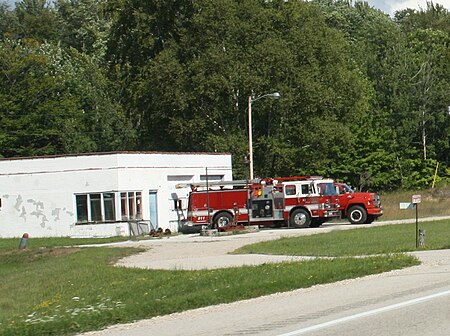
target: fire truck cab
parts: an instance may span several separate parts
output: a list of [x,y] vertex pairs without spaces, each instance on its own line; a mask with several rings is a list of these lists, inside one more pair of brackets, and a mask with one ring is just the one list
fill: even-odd
[[195,227],[199,229],[203,226],[224,230],[234,225],[257,225],[261,227],[278,227],[283,226],[301,228],[319,226],[327,221],[340,217],[337,194],[333,184],[333,180],[309,176],[289,177],[247,181],[216,182],[207,186],[203,185],[191,185],[186,219],[182,227]]
[[383,211],[379,194],[372,192],[356,192],[351,187],[344,183],[335,182],[335,186],[339,199],[340,209],[342,218],[346,218],[353,224],[369,224],[378,218],[383,215]]

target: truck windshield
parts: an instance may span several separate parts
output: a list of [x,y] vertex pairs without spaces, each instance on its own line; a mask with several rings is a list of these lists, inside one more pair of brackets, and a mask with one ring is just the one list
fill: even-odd
[[354,193],[353,189],[349,186],[346,184],[343,185],[344,192],[349,193]]
[[337,195],[336,189],[334,187],[333,183],[320,183],[318,184],[319,188],[319,192],[321,196],[332,196]]

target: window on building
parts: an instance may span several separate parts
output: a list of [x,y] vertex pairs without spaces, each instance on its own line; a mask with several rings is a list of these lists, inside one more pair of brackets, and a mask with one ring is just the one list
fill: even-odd
[[182,181],[186,181],[188,182],[192,180],[194,176],[192,175],[168,175],[167,177],[167,181],[175,181],[179,182]]
[[120,196],[121,198],[121,214],[122,220],[138,219],[142,219],[142,192],[121,192]]
[[91,220],[92,221],[97,222],[101,222],[102,220],[102,211],[101,194],[90,194],[89,196],[90,200]]
[[75,195],[76,201],[77,223],[98,223],[110,221],[115,221],[115,193],[90,193],[88,194],[83,194]]
[[88,202],[87,204],[88,195],[76,195],[77,218],[77,222],[88,222]]
[[200,180],[203,181],[223,181],[224,175],[211,175],[207,174],[209,175],[200,175]]
[[108,221],[114,221],[115,219],[115,197],[114,193],[105,193],[103,194],[104,200],[104,206],[105,220]]

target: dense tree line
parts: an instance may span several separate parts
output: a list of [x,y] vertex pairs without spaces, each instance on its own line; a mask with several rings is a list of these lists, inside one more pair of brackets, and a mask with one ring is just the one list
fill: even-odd
[[185,151],[232,152],[235,178],[246,178],[248,169],[245,159],[248,149],[248,98],[279,91],[283,98],[279,100],[261,99],[252,104],[255,173],[260,176],[323,175],[345,180],[362,189],[387,190],[430,186],[437,168],[439,179],[445,182],[450,178],[450,13],[440,5],[429,2],[426,10],[404,10],[396,13],[394,19],[362,2],[326,0],[301,1],[297,0],[58,0],[50,4],[45,0],[22,0],[12,9],[0,1],[0,156],[9,157],[120,150]]

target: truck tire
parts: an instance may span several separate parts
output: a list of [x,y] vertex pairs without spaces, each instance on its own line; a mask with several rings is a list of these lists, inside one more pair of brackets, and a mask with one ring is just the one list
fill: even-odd
[[324,219],[320,218],[321,219],[312,219],[311,223],[309,227],[314,228],[319,227],[328,220]]
[[301,209],[296,209],[290,214],[289,223],[291,227],[301,228],[305,228],[310,227],[311,223],[311,217],[307,210]]
[[366,222],[367,218],[367,213],[364,207],[358,205],[354,205],[349,209],[348,214],[348,218],[351,224],[362,224]]
[[232,224],[233,217],[230,213],[226,212],[220,212],[214,216],[212,226],[216,229],[222,229]]
[[201,229],[201,227],[200,225],[196,225],[192,226],[183,225],[180,230],[181,233],[185,234],[200,233]]
[[374,221],[376,217],[373,215],[367,215],[367,218],[365,222],[363,223],[366,224],[370,224]]

